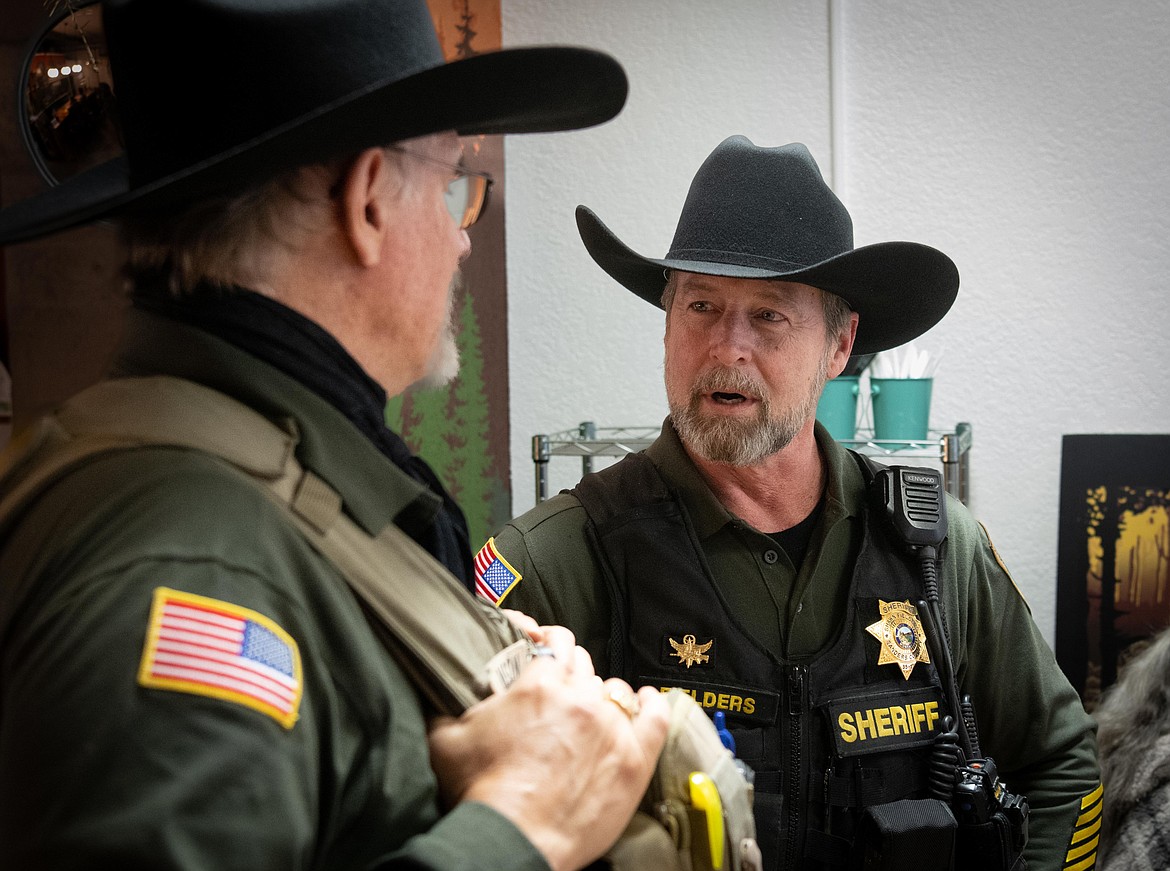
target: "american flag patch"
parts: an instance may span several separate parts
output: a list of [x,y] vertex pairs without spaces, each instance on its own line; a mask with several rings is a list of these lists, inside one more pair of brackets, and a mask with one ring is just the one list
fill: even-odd
[[475,557],[474,562],[475,588],[478,595],[497,606],[511,589],[522,577],[497,551],[494,544],[494,538],[490,538]]
[[302,670],[298,646],[289,634],[268,618],[252,610],[222,601],[162,587],[155,589],[145,647],[137,680],[142,686],[191,693],[243,704],[274,718],[287,730],[297,721],[302,691]]

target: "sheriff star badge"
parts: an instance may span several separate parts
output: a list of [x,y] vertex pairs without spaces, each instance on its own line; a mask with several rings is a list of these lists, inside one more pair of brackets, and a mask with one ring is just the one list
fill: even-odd
[[925,641],[925,634],[916,608],[908,602],[886,602],[879,599],[880,620],[866,627],[867,631],[881,642],[881,650],[877,665],[896,664],[901,669],[904,679],[908,680],[917,662],[930,663]]

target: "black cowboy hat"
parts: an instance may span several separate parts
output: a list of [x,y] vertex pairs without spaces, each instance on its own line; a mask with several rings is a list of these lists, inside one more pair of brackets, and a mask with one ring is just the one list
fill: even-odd
[[41,194],[0,211],[0,244],[30,239],[100,218],[174,207],[262,181],[288,168],[447,129],[463,135],[557,131],[596,125],[612,118],[624,105],[628,84],[620,64],[607,54],[578,47],[544,46],[489,52],[445,63],[425,0],[130,0],[104,0],[103,19],[126,154],[73,177]]
[[847,210],[823,180],[819,168],[805,146],[797,143],[771,148],[758,147],[741,135],[725,139],[702,164],[690,187],[671,246],[663,260],[640,256],[619,240],[588,207],[578,206],[576,213],[579,232],[590,255],[610,276],[648,302],[660,306],[668,270],[757,279],[779,279],[811,285],[841,296],[860,316],[853,354],[868,354],[898,346],[922,334],[941,320],[955,300],[960,280],[954,263],[942,251],[914,242],[885,242],[854,249],[852,222]]

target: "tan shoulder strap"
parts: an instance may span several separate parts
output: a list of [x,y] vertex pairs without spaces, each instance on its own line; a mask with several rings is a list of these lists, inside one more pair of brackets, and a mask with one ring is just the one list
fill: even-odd
[[471,596],[445,568],[392,523],[373,538],[344,513],[341,497],[330,485],[298,462],[295,452],[298,438],[294,421],[278,426],[252,409],[216,391],[185,380],[159,376],[106,381],[84,391],[15,442],[0,460],[0,526],[10,521],[46,487],[76,467],[104,453],[149,445],[187,448],[220,457],[243,472],[283,508],[311,545],[336,567],[373,616],[383,642],[439,712],[457,714],[491,692],[493,676],[515,668],[515,660],[531,656],[531,646],[500,612]]
[[[219,456],[256,478],[274,481],[283,475],[298,440],[292,421],[284,432],[262,416],[223,395],[181,379],[159,377],[126,379],[102,382],[82,392],[20,434],[0,456],[0,518],[11,519],[27,501],[82,461],[112,451],[147,445],[163,445],[196,449]],[[232,413],[241,408],[248,416]],[[227,413],[222,420],[213,415]]]

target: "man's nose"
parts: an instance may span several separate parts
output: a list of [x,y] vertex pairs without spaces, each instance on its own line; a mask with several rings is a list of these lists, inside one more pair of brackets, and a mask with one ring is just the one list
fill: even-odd
[[745,317],[729,313],[721,316],[716,324],[714,324],[709,338],[710,354],[713,359],[723,365],[730,366],[745,362],[750,358],[752,351],[752,338],[749,323]]

